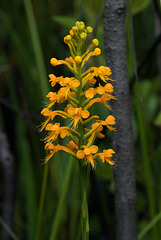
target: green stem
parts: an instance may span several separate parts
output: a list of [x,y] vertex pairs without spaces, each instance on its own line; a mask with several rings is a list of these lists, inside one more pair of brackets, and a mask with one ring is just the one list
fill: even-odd
[[32,5],[31,0],[24,0],[24,3],[27,17],[29,26],[30,28],[31,36],[33,45],[33,49],[35,54],[36,62],[39,74],[41,88],[43,96],[45,97],[45,96],[49,90],[47,75],[44,62],[43,55],[41,47],[40,40],[36,23],[33,11],[33,9]]
[[49,163],[45,164],[45,166],[43,178],[42,191],[41,190],[40,202],[38,212],[38,217],[36,229],[35,240],[39,240],[40,238],[40,232],[42,220],[42,216],[43,212],[44,203],[46,195],[45,196],[46,191],[46,187],[48,174],[48,164]]
[[82,202],[81,211],[82,209],[81,217],[82,233],[82,240],[88,240],[89,238],[89,220],[88,211],[87,194],[87,177],[86,166],[83,166],[82,162],[81,160],[79,166],[80,174],[81,190],[81,196]]
[[63,215],[64,209],[65,200],[66,200],[67,191],[69,187],[70,180],[73,167],[74,161],[75,160],[71,157],[68,162],[68,164],[66,172],[64,179],[64,181],[61,195],[60,199],[56,212],[54,220],[52,226],[51,233],[49,239],[49,240],[53,240],[58,239],[57,236],[57,235],[61,221]]
[[15,234],[8,226],[3,220],[0,216],[0,223],[5,230],[6,230],[13,240],[19,240],[17,236]]
[[149,231],[154,227],[154,224],[155,226],[158,222],[159,221],[161,220],[161,212],[159,212],[145,227],[138,235],[138,240],[141,240],[148,232]]
[[[142,157],[145,171],[145,183],[148,197],[149,209],[149,215],[152,220],[155,216],[155,196],[154,189],[152,183],[153,183],[153,179],[150,161],[148,151],[148,147],[146,133],[142,110],[140,104],[139,97],[137,89],[137,87],[136,85],[134,89],[135,93],[136,109],[136,110],[138,121],[139,128],[140,134],[140,140],[142,153]],[[153,232],[153,239],[158,239],[157,231],[157,227],[155,226],[154,225]]]

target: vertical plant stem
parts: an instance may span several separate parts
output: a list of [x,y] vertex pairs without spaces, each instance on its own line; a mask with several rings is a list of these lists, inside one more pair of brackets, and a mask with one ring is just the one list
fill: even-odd
[[88,240],[89,238],[89,222],[88,211],[87,194],[87,177],[86,166],[83,166],[81,160],[79,166],[80,172],[80,176],[81,192],[81,197],[82,201],[81,212],[82,210],[81,217],[82,233],[82,240]]
[[39,240],[40,238],[41,220],[42,221],[43,208],[45,199],[46,188],[48,173],[48,163],[46,163],[45,166],[43,178],[42,191],[41,189],[40,203],[38,211],[38,217],[36,229],[35,240]]
[[[144,123],[142,110],[140,104],[137,88],[137,86],[135,86],[134,91],[135,91],[136,109],[137,116],[139,128],[140,136],[140,140],[142,153],[142,157],[144,166],[145,173],[144,171],[145,177],[145,183],[147,191],[149,206],[149,215],[151,219],[152,220],[155,216],[155,196],[153,186],[152,187],[153,179],[151,169],[149,156],[148,153],[148,149],[145,127],[145,123]],[[153,232],[153,239],[157,240],[159,236],[157,234],[157,229],[156,225],[154,225]]]
[[[17,236],[15,234],[10,228],[8,225],[8,224],[5,223],[1,217],[0,218],[0,223],[5,230],[8,234],[13,240],[19,240]],[[4,239],[8,239],[8,235],[7,237],[3,238]]]
[[[25,9],[31,34],[32,41],[33,45],[34,52],[37,66],[40,80],[40,89],[42,93],[43,98],[45,99],[45,96],[49,90],[48,80],[47,79],[47,75],[44,62],[43,55],[40,42],[39,36],[36,23],[34,16],[33,9],[32,5],[31,0],[24,0]],[[43,179],[41,196],[40,201],[38,213],[38,216],[37,225],[35,238],[38,239],[39,239],[41,227],[42,219],[42,214],[44,205],[45,197],[45,193],[47,181],[48,172],[48,168],[47,163],[45,166]]]
[[51,233],[49,239],[50,240],[54,240],[58,239],[57,236],[61,220],[61,219],[63,215],[65,201],[67,193],[67,189],[68,191],[71,176],[73,167],[74,159],[72,157],[68,160],[68,164],[65,176],[64,177],[64,182],[62,190],[62,193],[59,202],[56,212],[54,220],[52,226]]
[[34,16],[33,9],[32,5],[31,0],[24,0],[24,3],[27,17],[30,29],[32,41],[33,43],[33,47],[35,55],[37,67],[38,69],[40,79],[40,83],[43,96],[44,96],[49,92],[49,88],[48,84],[47,75],[43,58],[43,55],[40,42],[39,36],[36,23]]
[[[79,162],[80,179],[81,189],[81,199],[82,203],[81,210],[81,218],[82,236],[82,240],[88,240],[89,238],[89,226],[88,211],[87,194],[87,175],[86,166],[83,165],[84,161],[83,160]],[[77,78],[80,82],[80,86],[79,86],[77,95],[80,106],[81,108],[82,106],[82,100],[81,96],[82,90],[82,86],[81,69],[79,65],[78,68],[78,76],[76,76]],[[78,126],[78,130],[80,134],[79,143],[79,148],[84,145],[83,134],[83,127],[81,123],[79,123]]]

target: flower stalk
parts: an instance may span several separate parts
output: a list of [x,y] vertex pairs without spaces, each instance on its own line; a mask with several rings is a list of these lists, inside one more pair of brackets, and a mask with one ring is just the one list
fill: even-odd
[[[103,138],[105,135],[101,133],[105,125],[110,131],[114,131],[115,118],[110,114],[105,120],[100,120],[98,115],[91,116],[90,111],[90,107],[96,103],[104,104],[104,106],[110,109],[110,106],[106,103],[111,99],[116,99],[113,95],[113,87],[110,82],[112,81],[110,77],[111,73],[110,68],[103,66],[90,68],[84,72],[83,67],[91,56],[98,56],[101,54],[101,50],[97,47],[99,43],[98,39],[93,39],[91,44],[85,51],[86,40],[88,36],[92,31],[91,27],[85,28],[84,22],[76,22],[76,25],[72,27],[68,35],[64,38],[64,42],[69,46],[71,56],[63,60],[57,60],[56,58],[52,58],[50,62],[54,67],[62,64],[66,65],[73,75],[72,77],[62,77],[64,76],[57,77],[53,74],[49,75],[52,88],[58,83],[60,87],[58,92],[49,92],[47,95],[49,101],[41,112],[41,113],[46,119],[41,125],[41,132],[44,128],[48,132],[48,136],[44,138],[45,148],[48,152],[48,154],[44,161],[46,163],[56,152],[61,150],[66,152],[73,156],[78,161],[80,170],[81,197],[82,199],[82,215],[81,219],[82,225],[82,240],[89,240],[89,222],[88,218],[87,189],[87,165],[92,167],[92,169],[96,169],[96,161],[99,157],[102,162],[108,162],[111,166],[115,163],[111,160],[112,156],[115,152],[111,149],[105,149],[102,153],[98,151],[98,146],[94,145],[93,144],[96,137]],[[70,126],[61,126],[60,123],[53,123],[55,116],[56,116],[70,120]],[[61,104],[63,101],[68,103],[63,111],[61,110],[51,110],[56,103]],[[69,139],[69,143],[65,146],[59,144],[54,146],[55,141],[66,137]]]

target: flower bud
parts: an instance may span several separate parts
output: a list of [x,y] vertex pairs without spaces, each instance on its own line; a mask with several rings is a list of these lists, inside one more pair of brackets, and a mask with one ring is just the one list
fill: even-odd
[[64,37],[64,42],[67,43],[71,41],[71,36],[70,35],[66,35],[68,36]]
[[51,58],[50,61],[51,65],[56,66],[58,65],[58,60],[55,58]]
[[83,31],[80,35],[80,38],[84,40],[87,38],[87,34],[84,32]]
[[90,33],[94,32],[93,31],[93,28],[89,26],[87,28],[87,32]]
[[97,39],[93,39],[92,43],[95,47],[99,45],[99,41]]
[[73,30],[69,30],[71,31],[69,32],[71,37],[73,37],[75,33],[74,32]]
[[78,31],[78,27],[77,26],[73,26],[72,29],[75,33],[76,32]]
[[80,64],[82,62],[82,58],[80,56],[76,56],[75,58],[75,62],[78,64]]
[[95,56],[99,56],[101,53],[101,49],[100,48],[96,48],[94,51]]

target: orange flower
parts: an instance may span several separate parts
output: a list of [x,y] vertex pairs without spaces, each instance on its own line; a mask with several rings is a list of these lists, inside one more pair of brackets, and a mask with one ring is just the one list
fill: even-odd
[[97,90],[93,88],[89,88],[85,93],[86,98],[93,98],[96,93],[97,95]]
[[77,145],[71,140],[66,146],[68,148],[73,151],[75,151],[79,149]]
[[42,131],[46,126],[49,121],[54,119],[55,116],[58,115],[64,118],[67,118],[65,116],[60,113],[58,112],[60,111],[52,111],[47,108],[44,108],[41,112],[41,114],[45,116],[46,117],[48,117],[47,120],[40,125],[41,126],[40,131]]
[[[93,135],[95,135],[96,134],[98,138],[103,138],[106,136],[100,132],[103,130],[103,127],[100,125],[101,126],[97,128],[94,133],[92,133],[91,137],[88,139],[91,140],[89,139],[93,137]],[[91,127],[91,129],[92,129],[100,124],[98,122],[95,123],[93,123]],[[89,131],[89,129],[84,129],[87,131]]]
[[57,101],[57,93],[55,92],[50,92],[45,96],[49,98],[50,102],[50,104],[46,107],[49,108],[54,105]]
[[86,129],[86,128],[84,129],[88,132],[92,130],[95,128],[96,130],[95,129],[89,138],[88,141],[89,144],[89,142],[92,143],[97,135],[98,138],[103,138],[106,136],[100,132],[104,129],[103,128],[100,123],[96,122],[97,123],[93,123],[91,127],[91,130],[90,129]]
[[60,80],[60,82],[59,82],[61,86],[66,86],[64,88],[64,92],[66,99],[68,94],[69,93],[71,88],[74,87],[75,88],[79,86],[80,84],[80,82],[76,79],[73,77],[71,78],[67,77],[65,78]]
[[81,106],[80,108],[69,107],[67,110],[68,113],[72,116],[73,116],[73,127],[76,128],[77,128],[78,123],[81,119],[81,117],[85,119],[89,117],[90,113],[86,110],[82,110]]
[[59,134],[60,134],[61,139],[62,138],[65,138],[68,134],[69,127],[60,127],[60,123],[55,123],[54,125],[50,123],[46,126],[45,130],[49,131],[50,133],[44,140],[47,142],[56,140]]
[[58,151],[61,150],[61,146],[59,144],[56,146],[55,146],[51,143],[50,142],[46,144],[44,148],[46,148],[44,149],[49,151],[49,155],[45,158],[44,164],[45,163]]
[[74,63],[73,57],[72,59],[71,55],[69,58],[65,58],[65,61],[71,65],[72,67]]
[[103,87],[100,83],[99,86],[97,88],[97,93],[101,95],[107,93],[112,93],[113,91],[113,85],[109,83],[108,83]]
[[47,120],[40,125],[41,126],[40,131],[42,131],[50,120],[51,119],[52,121],[55,116],[54,112],[48,109],[49,108],[44,108],[41,112],[41,114],[45,116],[46,117],[48,117]]
[[116,153],[111,149],[107,149],[109,150],[103,150],[103,153],[99,153],[99,156],[102,162],[104,163],[105,161],[109,163],[110,165],[114,165],[114,162],[109,159],[113,156],[111,155]]
[[111,99],[109,96],[109,94],[105,94],[107,93],[103,94],[101,98],[96,98],[91,100],[86,107],[87,108],[91,107],[94,103],[98,103],[105,104],[103,105],[111,110],[111,107],[108,105],[107,105],[106,101]]
[[100,77],[102,81],[106,82],[106,80],[112,80],[108,77],[113,73],[111,73],[111,69],[109,67],[101,66],[100,67],[96,68],[98,67],[92,67],[89,69],[88,69],[86,73],[88,73],[92,71],[93,71],[93,74],[92,75],[97,77],[98,76]]
[[95,80],[92,76],[91,79],[90,77],[87,83],[89,86],[93,85],[97,82],[96,79]]
[[113,125],[116,124],[115,117],[114,117],[111,115],[110,115],[104,120],[106,121],[102,121],[102,125],[105,125],[110,131],[114,130],[113,131],[116,129],[114,128],[109,125]]
[[84,146],[83,145],[84,149],[83,150],[79,150],[76,155],[79,159],[87,158],[86,159],[88,165],[89,162],[92,166],[93,169],[95,166],[95,160],[94,162],[95,155],[91,155],[97,153],[98,151],[98,146],[94,145],[93,145],[88,148]]
[[53,87],[57,84],[55,83],[59,83],[60,80],[63,79],[63,76],[57,77],[53,74],[49,74],[49,78],[50,78],[49,82],[51,82],[51,86]]
[[46,163],[57,151],[62,150],[69,153],[70,150],[69,150],[65,147],[58,144],[57,146],[56,144],[56,146],[49,142],[48,144],[47,142],[44,148],[49,151],[49,154],[45,159],[44,163]]

